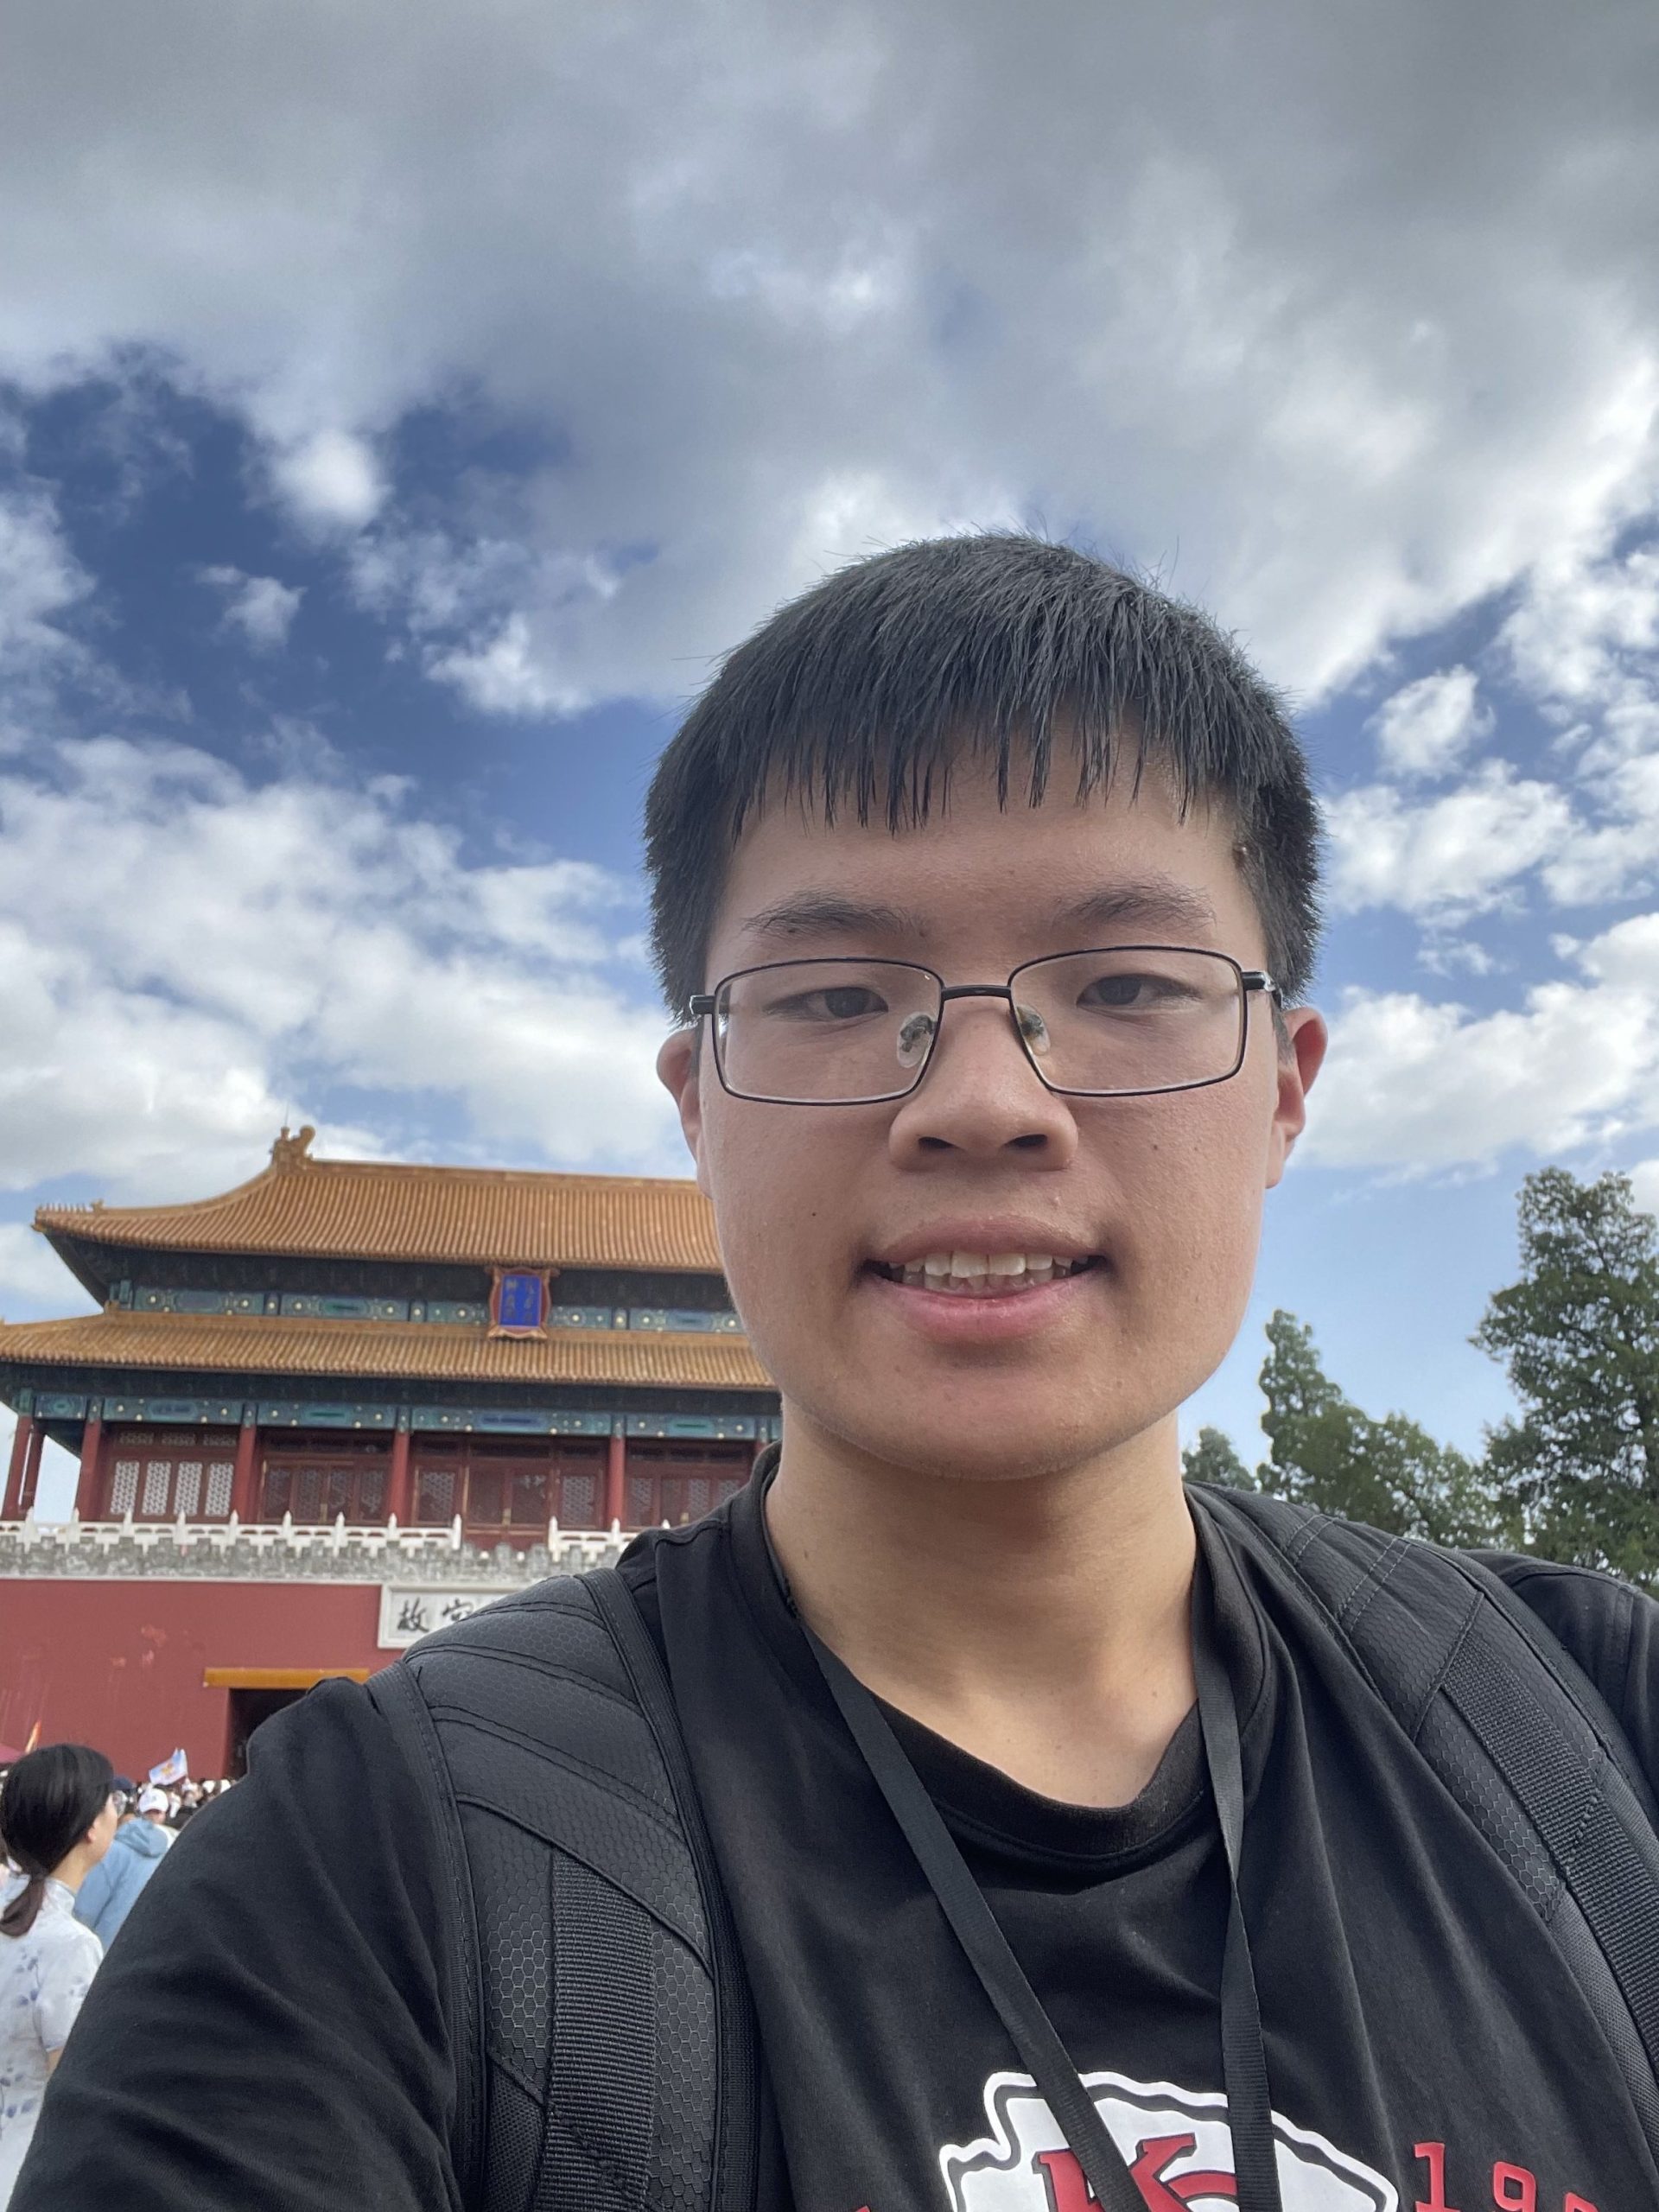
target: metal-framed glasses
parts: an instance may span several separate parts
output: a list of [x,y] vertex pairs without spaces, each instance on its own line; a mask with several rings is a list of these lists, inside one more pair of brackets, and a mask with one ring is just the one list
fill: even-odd
[[1002,1000],[1025,1057],[1045,1087],[1059,1095],[1098,1097],[1139,1096],[1201,1088],[1230,1079],[1243,1065],[1251,995],[1281,997],[1272,976],[1212,950],[1160,945],[1122,945],[1046,956],[1016,967],[1004,984],[946,984],[936,972],[917,963],[854,957],[780,962],[736,971],[689,1001],[692,1014],[709,1018],[716,1071],[728,1093],[751,1102],[806,1105],[880,1103],[905,1097],[919,1086],[933,1058],[947,1002],[972,998]]

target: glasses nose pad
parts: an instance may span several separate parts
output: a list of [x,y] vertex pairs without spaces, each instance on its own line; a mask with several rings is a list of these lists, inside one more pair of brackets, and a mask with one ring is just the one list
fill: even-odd
[[934,1016],[925,1013],[918,1013],[907,1018],[898,1031],[897,1052],[900,1066],[907,1070],[918,1067],[925,1058],[936,1031],[937,1024]]
[[1020,1033],[1028,1048],[1035,1054],[1046,1054],[1052,1048],[1052,1040],[1047,1025],[1042,1014],[1034,1008],[1016,1004],[1014,1010]]

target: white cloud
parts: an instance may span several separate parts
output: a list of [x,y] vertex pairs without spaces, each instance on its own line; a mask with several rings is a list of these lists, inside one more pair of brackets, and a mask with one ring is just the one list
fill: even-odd
[[1631,917],[1574,950],[1580,964],[1600,983],[1611,987],[1641,989],[1659,988],[1659,912]]
[[274,577],[250,575],[233,567],[218,565],[201,569],[202,580],[226,593],[224,620],[241,630],[251,645],[261,652],[273,651],[283,645],[304,594],[304,587],[288,587]]
[[1562,785],[1521,776],[1509,761],[1489,760],[1463,785],[1430,798],[1414,798],[1393,785],[1370,784],[1338,795],[1325,804],[1331,909],[1336,914],[1393,906],[1439,926],[1517,901],[1535,876],[1550,904],[1562,907],[1586,906],[1644,894],[1659,880],[1659,728],[1651,732],[1631,704],[1618,727],[1581,751],[1575,773]]
[[[361,787],[291,779],[258,787],[194,749],[102,740],[55,747],[41,773],[0,777],[0,1020],[9,1047],[0,1071],[0,1182],[16,1189],[68,1173],[107,1177],[122,1187],[209,1189],[251,1170],[288,1109],[337,1087],[447,1098],[485,1147],[550,1163],[664,1166],[676,1160],[671,1117],[651,1073],[663,1017],[644,997],[636,969],[613,960],[609,922],[626,904],[626,887],[585,863],[469,861],[452,832],[410,810],[408,789],[394,779]],[[339,1128],[326,1135],[360,1150],[373,1140]]]
[[1313,1097],[1306,1156],[1330,1166],[1414,1171],[1490,1166],[1511,1148],[1545,1157],[1659,1124],[1659,914],[1633,918],[1577,950],[1576,958],[1587,980],[1549,982],[1530,989],[1521,1006],[1478,1015],[1453,1002],[1433,1003],[1414,994],[1350,990],[1332,1022],[1331,1056]]
[[1542,698],[1580,708],[1618,705],[1637,669],[1632,658],[1659,653],[1659,548],[1642,546],[1617,560],[1570,542],[1535,564],[1521,601],[1499,633],[1518,681]]
[[1426,918],[1474,913],[1493,906],[1516,880],[1560,849],[1573,825],[1568,798],[1549,784],[1517,777],[1508,763],[1494,760],[1478,772],[1465,786],[1431,799],[1414,803],[1389,785],[1370,785],[1340,795],[1326,804],[1331,906],[1338,913],[1389,905]]
[[303,521],[325,527],[360,528],[373,518],[385,499],[385,486],[371,448],[363,437],[334,428],[318,430],[288,449],[273,454],[270,470],[278,492]]
[[20,1222],[0,1222],[0,1318],[18,1320],[31,1313],[63,1314],[94,1309],[95,1302],[68,1272],[56,1253],[32,1227]]
[[1596,818],[1581,821],[1542,869],[1542,879],[1552,898],[1560,906],[1589,905],[1639,893],[1650,888],[1659,873],[1659,751],[1614,761],[1583,780],[1584,796],[1596,809]]
[[1446,936],[1433,931],[1426,936],[1418,953],[1419,963],[1430,972],[1447,977],[1459,973],[1481,978],[1497,971],[1500,964],[1495,956],[1476,940]]
[[17,697],[37,679],[56,671],[74,652],[72,641],[54,620],[86,595],[92,582],[68,547],[53,499],[44,486],[27,485],[0,497],[0,677]]
[[1460,666],[1415,680],[1391,696],[1372,718],[1383,767],[1404,777],[1438,778],[1459,766],[1471,745],[1491,728],[1491,715],[1477,702],[1478,680],[1472,670]]
[[[400,422],[434,405],[531,433],[518,519],[534,586],[486,591],[454,632],[423,633],[434,671],[510,713],[627,692],[678,698],[749,625],[841,552],[957,520],[1027,513],[1171,570],[1179,588],[1217,606],[1278,677],[1316,695],[1363,667],[1392,636],[1426,630],[1642,512],[1655,499],[1659,281],[1642,212],[1659,198],[1653,63],[1613,0],[1513,18],[1492,1],[1457,20],[1419,0],[1356,21],[1306,0],[1195,41],[1177,10],[1050,10],[1041,31],[981,0],[956,13],[948,44],[918,0],[875,11],[833,0],[806,20],[750,0],[721,10],[545,10],[518,0],[470,13],[312,1],[204,25],[194,0],[160,0],[140,15],[110,10],[89,44],[73,10],[26,10],[0,87],[0,192],[8,213],[8,302],[0,367],[36,391],[142,356],[243,416],[270,456],[279,497],[319,530],[425,531],[434,518],[394,482]],[[499,533],[476,482],[441,519],[463,555]],[[561,563],[615,563],[613,596],[561,595]],[[1100,86],[1128,88],[1103,129]]]
[[0,1017],[7,1039],[6,1065],[0,1074],[0,1185],[19,1190],[53,1176],[83,1172],[149,1188],[175,1159],[195,1157],[201,1174],[227,1176],[282,1118],[282,1100],[271,1084],[263,1055],[251,1050],[241,1026],[180,1004],[166,991],[133,988],[73,946],[41,941],[50,925],[44,915],[30,924],[9,916],[0,925]]
[[1516,679],[1564,729],[1556,749],[1571,766],[1579,812],[1573,834],[1543,868],[1544,887],[1559,905],[1588,904],[1643,893],[1659,881],[1659,547],[1649,542],[1614,552],[1603,542],[1573,542],[1539,564],[1498,637]]
[[1629,1170],[1635,1199],[1638,1208],[1659,1216],[1659,1157],[1643,1161]]
[[514,611],[487,641],[468,650],[456,648],[434,656],[428,663],[430,674],[454,685],[474,705],[484,710],[518,715],[573,714],[589,702],[589,695],[578,685],[560,685],[552,677],[546,653],[537,654],[532,648],[529,622],[523,611]]

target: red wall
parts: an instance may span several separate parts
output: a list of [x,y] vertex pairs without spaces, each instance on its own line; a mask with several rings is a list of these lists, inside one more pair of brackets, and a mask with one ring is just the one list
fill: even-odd
[[378,1647],[378,1585],[0,1579],[0,1741],[22,1747],[38,1721],[41,1741],[84,1741],[106,1751],[118,1770],[138,1777],[181,1744],[195,1776],[217,1776],[225,1770],[230,1693],[202,1685],[206,1668],[380,1668],[396,1656]]

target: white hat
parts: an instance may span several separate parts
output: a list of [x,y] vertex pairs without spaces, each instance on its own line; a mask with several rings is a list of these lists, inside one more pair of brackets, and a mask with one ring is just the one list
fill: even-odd
[[145,1788],[137,1799],[137,1811],[145,1815],[156,1812],[166,1813],[169,1808],[165,1792],[152,1785]]

